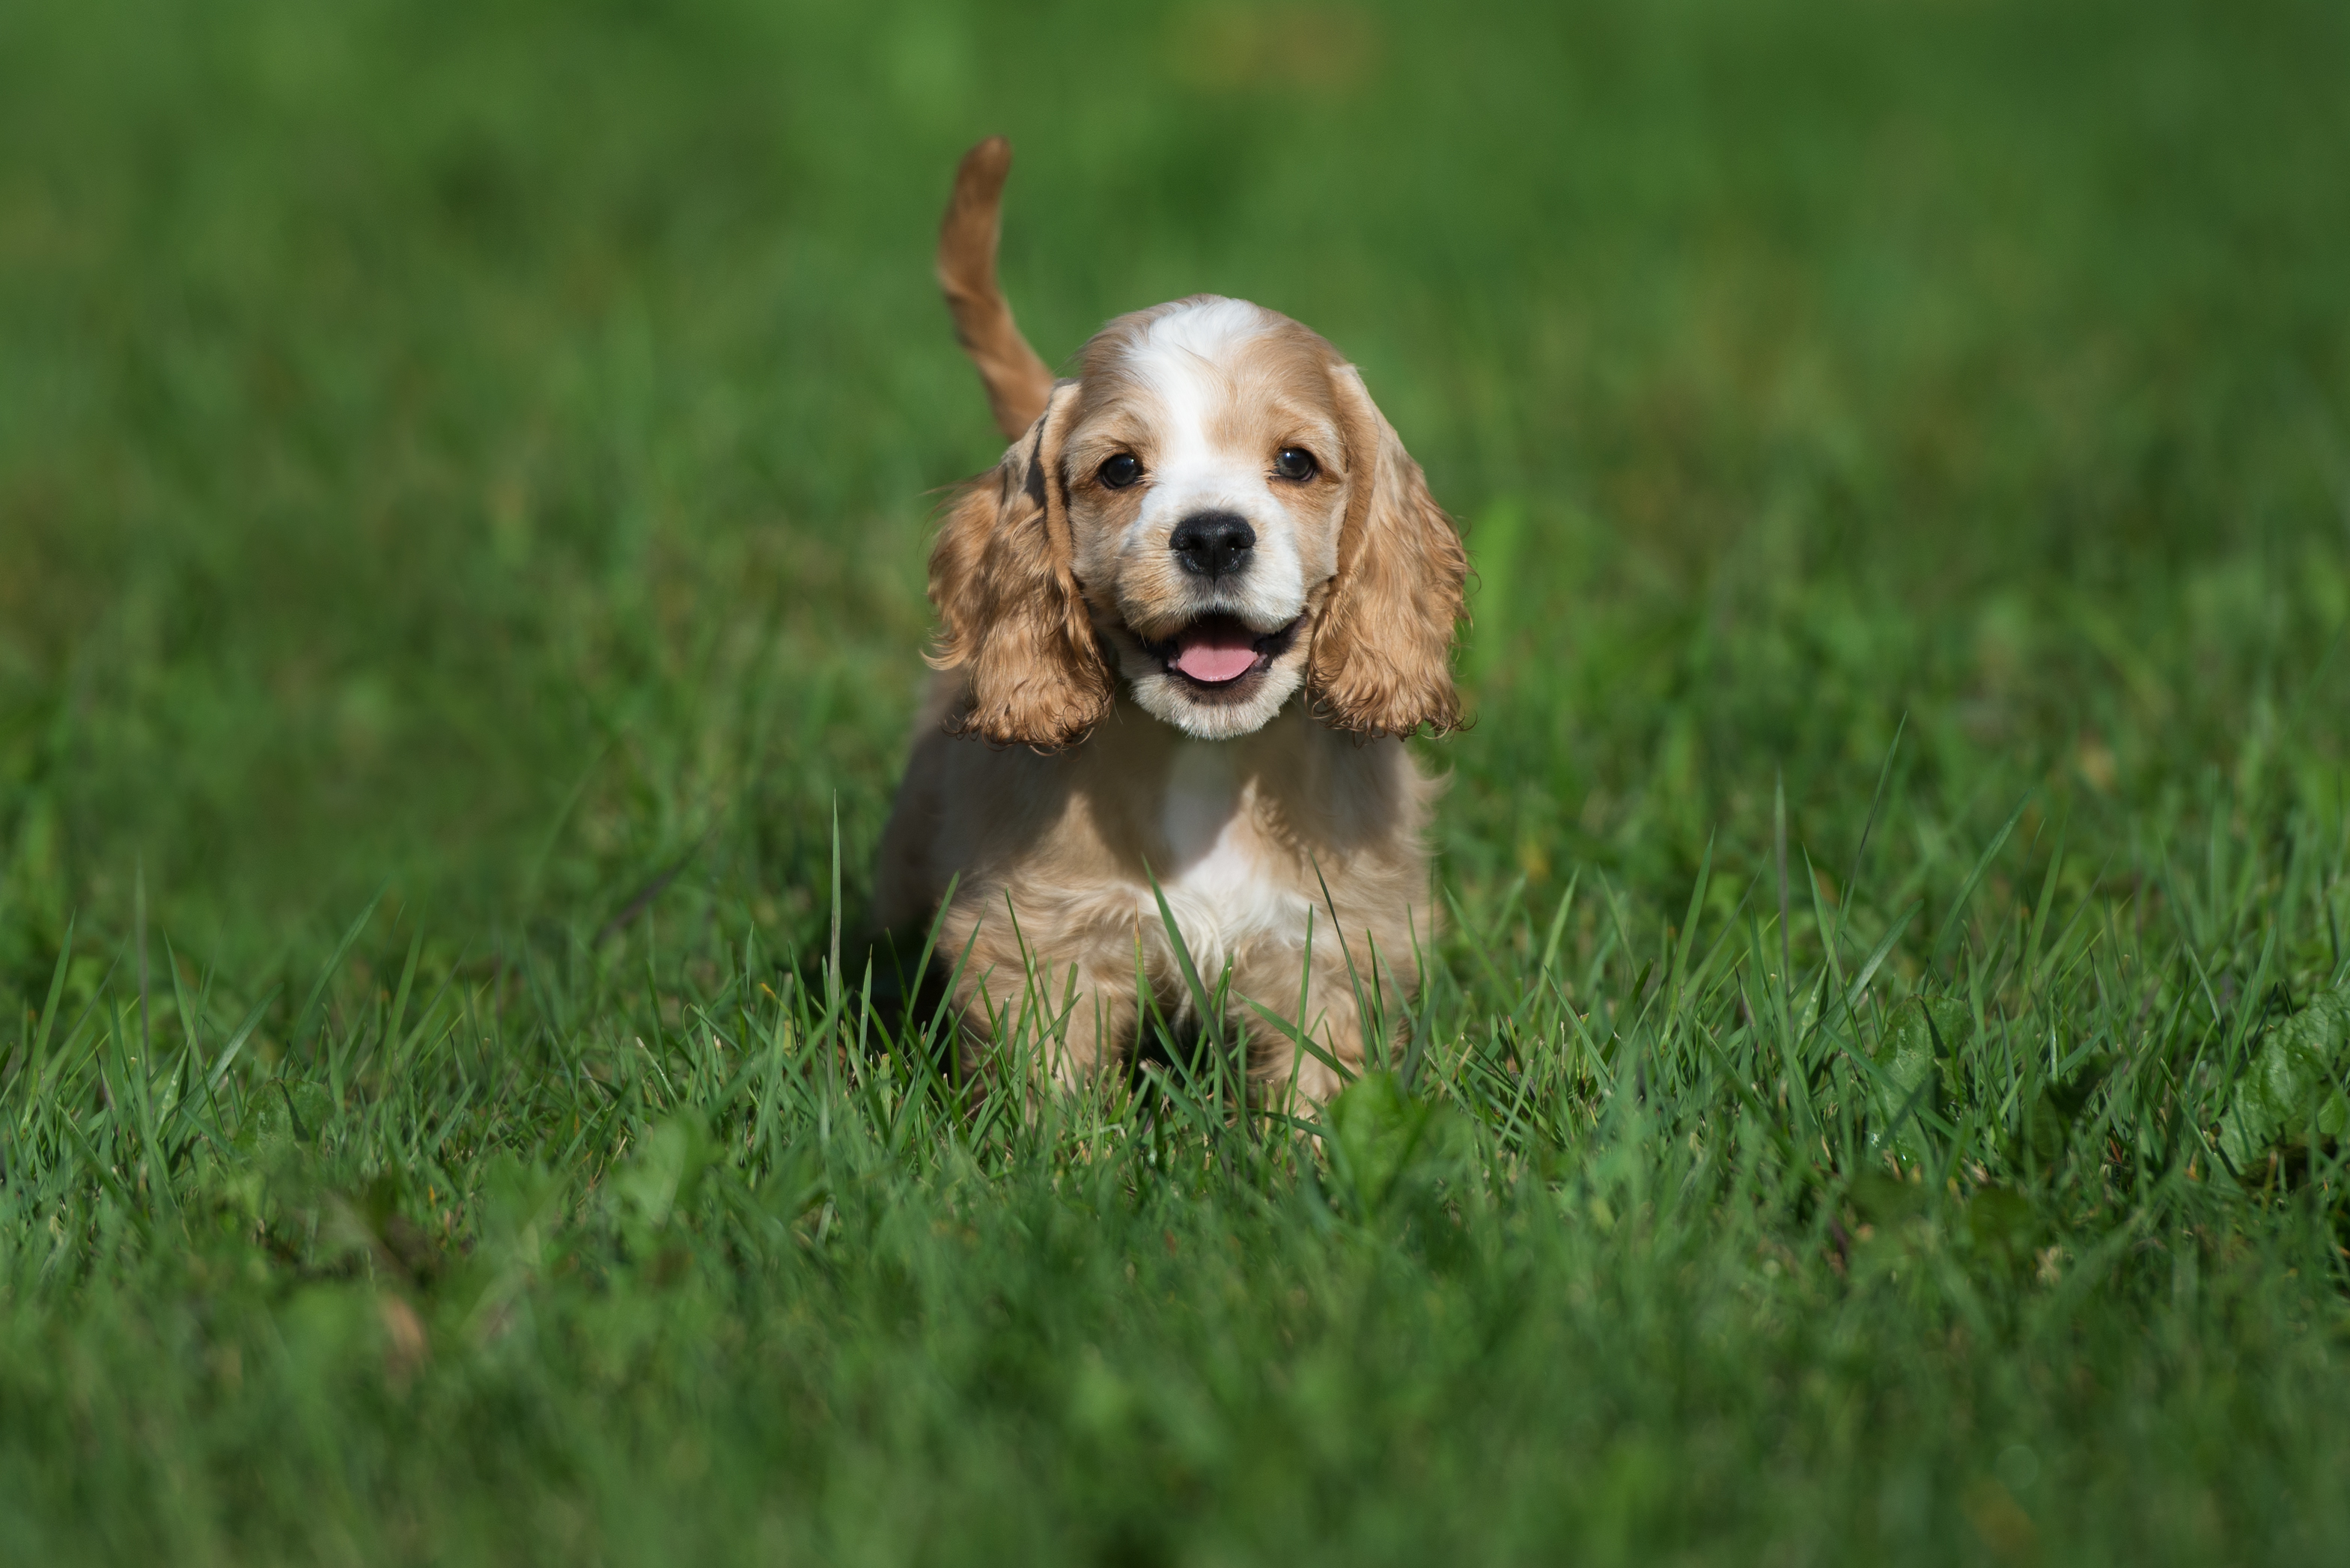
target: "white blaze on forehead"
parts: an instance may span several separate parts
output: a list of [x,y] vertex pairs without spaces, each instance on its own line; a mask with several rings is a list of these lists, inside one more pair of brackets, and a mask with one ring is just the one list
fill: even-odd
[[1194,493],[1237,482],[1235,488],[1262,490],[1261,456],[1221,452],[1212,440],[1212,429],[1230,403],[1233,389],[1228,364],[1233,349],[1265,325],[1261,311],[1243,301],[1220,300],[1180,308],[1151,323],[1131,348],[1130,368],[1137,379],[1151,389],[1159,400],[1151,467],[1157,501],[1169,493]]
[[1148,378],[1154,365],[1184,360],[1218,362],[1241,343],[1272,327],[1274,318],[1260,307],[1244,300],[1214,298],[1177,306],[1148,323],[1130,348],[1138,372]]
[[1128,370],[1157,397],[1149,463],[1149,490],[1125,540],[1125,549],[1164,548],[1166,538],[1180,520],[1203,511],[1232,511],[1249,521],[1258,535],[1257,550],[1236,588],[1249,618],[1273,627],[1294,616],[1303,604],[1305,573],[1286,509],[1274,494],[1267,478],[1272,453],[1219,444],[1216,434],[1236,391],[1230,366],[1234,348],[1274,324],[1268,313],[1243,300],[1216,299],[1178,308],[1149,323],[1128,350]]

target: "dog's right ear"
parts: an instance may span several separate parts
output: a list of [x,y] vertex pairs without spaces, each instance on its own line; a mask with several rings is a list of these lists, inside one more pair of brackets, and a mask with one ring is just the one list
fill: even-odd
[[1042,414],[994,470],[970,482],[952,504],[930,561],[930,597],[940,612],[943,629],[933,667],[965,670],[971,685],[967,704],[949,725],[996,743],[1053,749],[1077,742],[1108,712],[1114,694],[1111,672],[1100,651],[1072,566],[1073,543],[1059,465],[1061,444],[1077,401],[1075,383],[1055,387]]

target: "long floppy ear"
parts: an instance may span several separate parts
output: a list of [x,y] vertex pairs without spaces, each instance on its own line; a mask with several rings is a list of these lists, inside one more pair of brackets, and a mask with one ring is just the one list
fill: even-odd
[[930,597],[941,614],[943,632],[932,665],[969,672],[968,706],[949,722],[951,730],[996,742],[1051,749],[1076,743],[1108,711],[1115,695],[1110,671],[1099,649],[1071,566],[1072,540],[1059,467],[1061,442],[1076,405],[1076,385],[1055,388],[1043,413],[996,469],[971,482],[952,505],[930,562]]
[[1449,662],[1456,624],[1463,618],[1467,557],[1455,526],[1430,496],[1421,471],[1377,408],[1354,366],[1338,366],[1332,372],[1347,451],[1349,493],[1338,545],[1336,577],[1315,629],[1310,656],[1309,689],[1325,716],[1336,727],[1379,735],[1404,735],[1424,726],[1439,735],[1461,726],[1460,706]]

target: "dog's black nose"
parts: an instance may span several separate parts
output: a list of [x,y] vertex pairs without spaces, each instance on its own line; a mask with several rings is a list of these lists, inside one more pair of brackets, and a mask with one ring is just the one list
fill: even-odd
[[1170,546],[1183,570],[1196,576],[1217,577],[1234,572],[1245,563],[1256,542],[1253,529],[1246,520],[1227,511],[1197,514],[1180,522],[1170,536]]

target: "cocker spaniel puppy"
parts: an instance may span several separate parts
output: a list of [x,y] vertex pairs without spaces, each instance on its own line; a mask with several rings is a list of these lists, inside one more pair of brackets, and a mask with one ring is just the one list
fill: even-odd
[[1034,1031],[1056,1077],[1073,1085],[1125,1058],[1137,1041],[1143,992],[1180,1027],[1201,1023],[1159,905],[1159,891],[1206,989],[1229,972],[1227,1037],[1247,1041],[1251,1076],[1269,1092],[1327,1100],[1365,1057],[1358,995],[1417,987],[1416,952],[1430,932],[1424,830],[1437,786],[1417,770],[1400,737],[1459,724],[1450,657],[1468,565],[1460,538],[1355,369],[1319,336],[1279,314],[1237,299],[1200,296],[1118,317],[1085,346],[1075,378],[1055,381],[1019,333],[994,279],[998,209],[1011,150],[996,137],[966,155],[941,232],[938,274],[1011,449],[953,502],[930,564],[930,593],[942,620],[934,679],[877,867],[877,916],[891,928],[930,920],[952,883],[938,950],[962,967],[955,997],[970,1041]]

